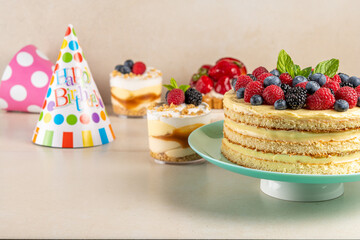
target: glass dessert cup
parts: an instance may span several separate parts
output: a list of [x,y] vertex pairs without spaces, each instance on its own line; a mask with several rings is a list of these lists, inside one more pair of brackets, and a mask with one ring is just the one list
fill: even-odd
[[155,162],[165,164],[196,164],[204,162],[206,161],[191,149],[188,143],[188,136],[196,129],[202,126],[210,123],[211,119],[210,110],[207,104],[203,103],[192,109],[197,109],[197,113],[182,115],[181,113],[189,107],[179,106],[168,106],[171,110],[164,111],[158,110],[162,108],[162,102],[154,108],[149,108],[147,112],[148,123],[149,145],[151,157],[155,159]]

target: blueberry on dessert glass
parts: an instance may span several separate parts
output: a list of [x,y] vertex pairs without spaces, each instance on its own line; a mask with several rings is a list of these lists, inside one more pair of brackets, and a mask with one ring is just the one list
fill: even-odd
[[166,102],[151,105],[147,111],[149,143],[150,153],[157,163],[181,164],[196,163],[203,162],[204,160],[192,150],[188,143],[188,137],[192,131],[202,126],[210,123],[210,109],[207,103],[202,102],[202,94],[188,85],[184,85],[178,86],[175,80],[171,78],[170,85],[164,85],[168,90],[166,97]]
[[146,109],[153,103],[160,102],[162,86],[162,73],[158,70],[152,67],[148,67],[142,62],[134,62],[131,60],[126,60],[123,65],[117,65],[114,70],[110,75],[111,98],[114,114],[130,117],[142,117],[146,116]]

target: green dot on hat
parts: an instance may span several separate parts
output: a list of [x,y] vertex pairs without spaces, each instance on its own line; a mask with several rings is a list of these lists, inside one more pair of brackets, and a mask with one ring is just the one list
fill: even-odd
[[69,125],[73,125],[77,123],[77,117],[75,115],[71,114],[67,116],[66,120]]
[[63,54],[62,60],[67,63],[68,63],[72,61],[72,57],[71,53],[67,52]]

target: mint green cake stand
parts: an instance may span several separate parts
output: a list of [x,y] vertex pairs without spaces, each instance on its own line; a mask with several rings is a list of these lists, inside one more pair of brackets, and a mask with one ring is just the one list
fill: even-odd
[[360,174],[328,175],[316,175],[294,174],[274,172],[264,171],[242,167],[227,160],[221,153],[220,149],[223,136],[223,121],[219,121],[200,127],[191,133],[188,140],[191,148],[206,160],[215,165],[230,171],[244,175],[261,179],[260,184],[260,189],[266,194],[279,199],[294,201],[323,201],[333,199],[341,196],[344,192],[344,182],[352,182],[360,180]]

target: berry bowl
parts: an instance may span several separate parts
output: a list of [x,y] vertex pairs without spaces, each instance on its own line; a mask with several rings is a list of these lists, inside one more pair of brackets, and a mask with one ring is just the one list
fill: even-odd
[[261,179],[260,182],[260,189],[266,194],[275,198],[292,201],[304,201],[302,202],[331,200],[340,196],[344,193],[344,182],[354,182],[360,180],[360,173],[353,174],[331,175],[320,175],[294,174],[275,172],[257,170],[240,166],[229,161],[223,156],[220,149],[223,136],[223,121],[219,121],[201,127],[193,131],[188,138],[189,145],[194,151],[210,163],[227,170],[247,176]]

